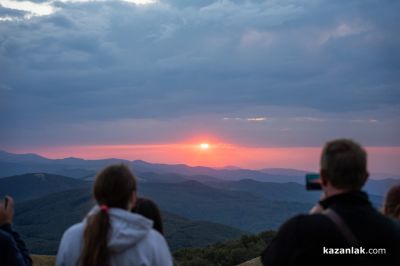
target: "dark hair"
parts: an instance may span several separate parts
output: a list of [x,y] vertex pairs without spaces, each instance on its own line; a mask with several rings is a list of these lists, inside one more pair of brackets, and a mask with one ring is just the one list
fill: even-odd
[[357,143],[348,139],[339,139],[328,142],[325,146],[322,152],[320,164],[322,170],[326,172],[326,176],[332,185],[337,188],[354,190],[361,189],[365,182],[368,176],[367,165],[367,152]]
[[398,185],[392,186],[387,193],[385,198],[384,209],[384,214],[390,217],[400,219],[400,184]]
[[[127,209],[129,202],[132,197],[132,192],[136,190],[136,179],[128,167],[122,164],[112,165],[106,168],[98,174],[93,186],[93,194],[95,199],[99,205],[105,205],[116,208]],[[100,211],[87,218],[87,223],[83,237],[84,242],[80,260],[82,266],[108,266],[110,262],[110,254],[107,246],[110,228],[111,227],[109,215],[107,211]]]
[[157,205],[152,200],[144,198],[138,198],[136,202],[136,204],[132,211],[132,212],[140,214],[149,219],[153,221],[153,228],[162,234],[163,234],[163,224],[161,214],[159,209]]

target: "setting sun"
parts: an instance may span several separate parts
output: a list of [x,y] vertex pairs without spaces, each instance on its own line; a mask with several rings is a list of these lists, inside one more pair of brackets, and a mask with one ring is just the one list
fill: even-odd
[[202,150],[206,150],[209,149],[210,145],[207,143],[202,143],[199,145]]

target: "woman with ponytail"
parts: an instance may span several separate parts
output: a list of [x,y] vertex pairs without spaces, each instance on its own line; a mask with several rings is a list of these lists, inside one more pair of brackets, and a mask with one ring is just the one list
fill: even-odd
[[163,236],[153,228],[153,222],[140,215],[129,212],[135,206],[136,198],[136,180],[129,168],[122,164],[109,166],[97,175],[93,188],[93,194],[97,204],[89,213],[84,221],[69,228],[63,235],[58,252],[56,266],[123,266],[128,265],[153,266],[172,266],[172,258],[167,244]]

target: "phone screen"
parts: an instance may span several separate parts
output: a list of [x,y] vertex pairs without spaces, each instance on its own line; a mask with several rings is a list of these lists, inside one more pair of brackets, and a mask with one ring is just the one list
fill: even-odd
[[305,179],[306,177],[306,190],[320,190],[322,189],[320,181],[320,176],[319,174],[311,173],[310,174],[306,174]]

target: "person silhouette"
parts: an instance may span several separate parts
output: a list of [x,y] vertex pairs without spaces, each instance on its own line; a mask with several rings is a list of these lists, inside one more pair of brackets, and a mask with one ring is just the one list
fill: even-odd
[[139,214],[132,213],[131,210],[135,204],[137,198],[136,189],[136,179],[128,167],[122,164],[108,166],[98,174],[93,186],[93,194],[97,204],[89,213],[83,222],[74,225],[67,230],[62,237],[56,260],[56,266],[76,266],[80,265],[87,266],[120,266],[135,265],[158,266],[173,266],[172,257],[165,239],[159,232],[153,229],[153,222]]
[[384,204],[383,209],[383,211],[386,216],[394,218],[400,220],[400,183],[399,185],[395,185],[391,187],[388,191],[386,195]]
[[158,207],[155,202],[150,199],[146,198],[138,198],[135,206],[132,210],[132,212],[139,214],[153,221],[153,228],[159,232],[160,234],[164,235],[163,224],[161,213]]
[[14,215],[14,201],[12,197],[6,195],[4,202],[0,203],[0,265],[31,266],[32,264],[32,260],[29,255],[29,252],[23,240],[22,240],[17,232],[13,230],[12,226]]
[[400,224],[386,217],[375,209],[370,202],[366,193],[361,190],[368,178],[367,163],[367,153],[359,144],[347,139],[339,139],[328,142],[322,151],[320,163],[320,170],[321,184],[324,196],[308,215],[298,215],[290,219],[281,226],[275,238],[260,256],[264,265],[272,266],[277,265],[367,265],[391,266],[397,265],[400,260]]

